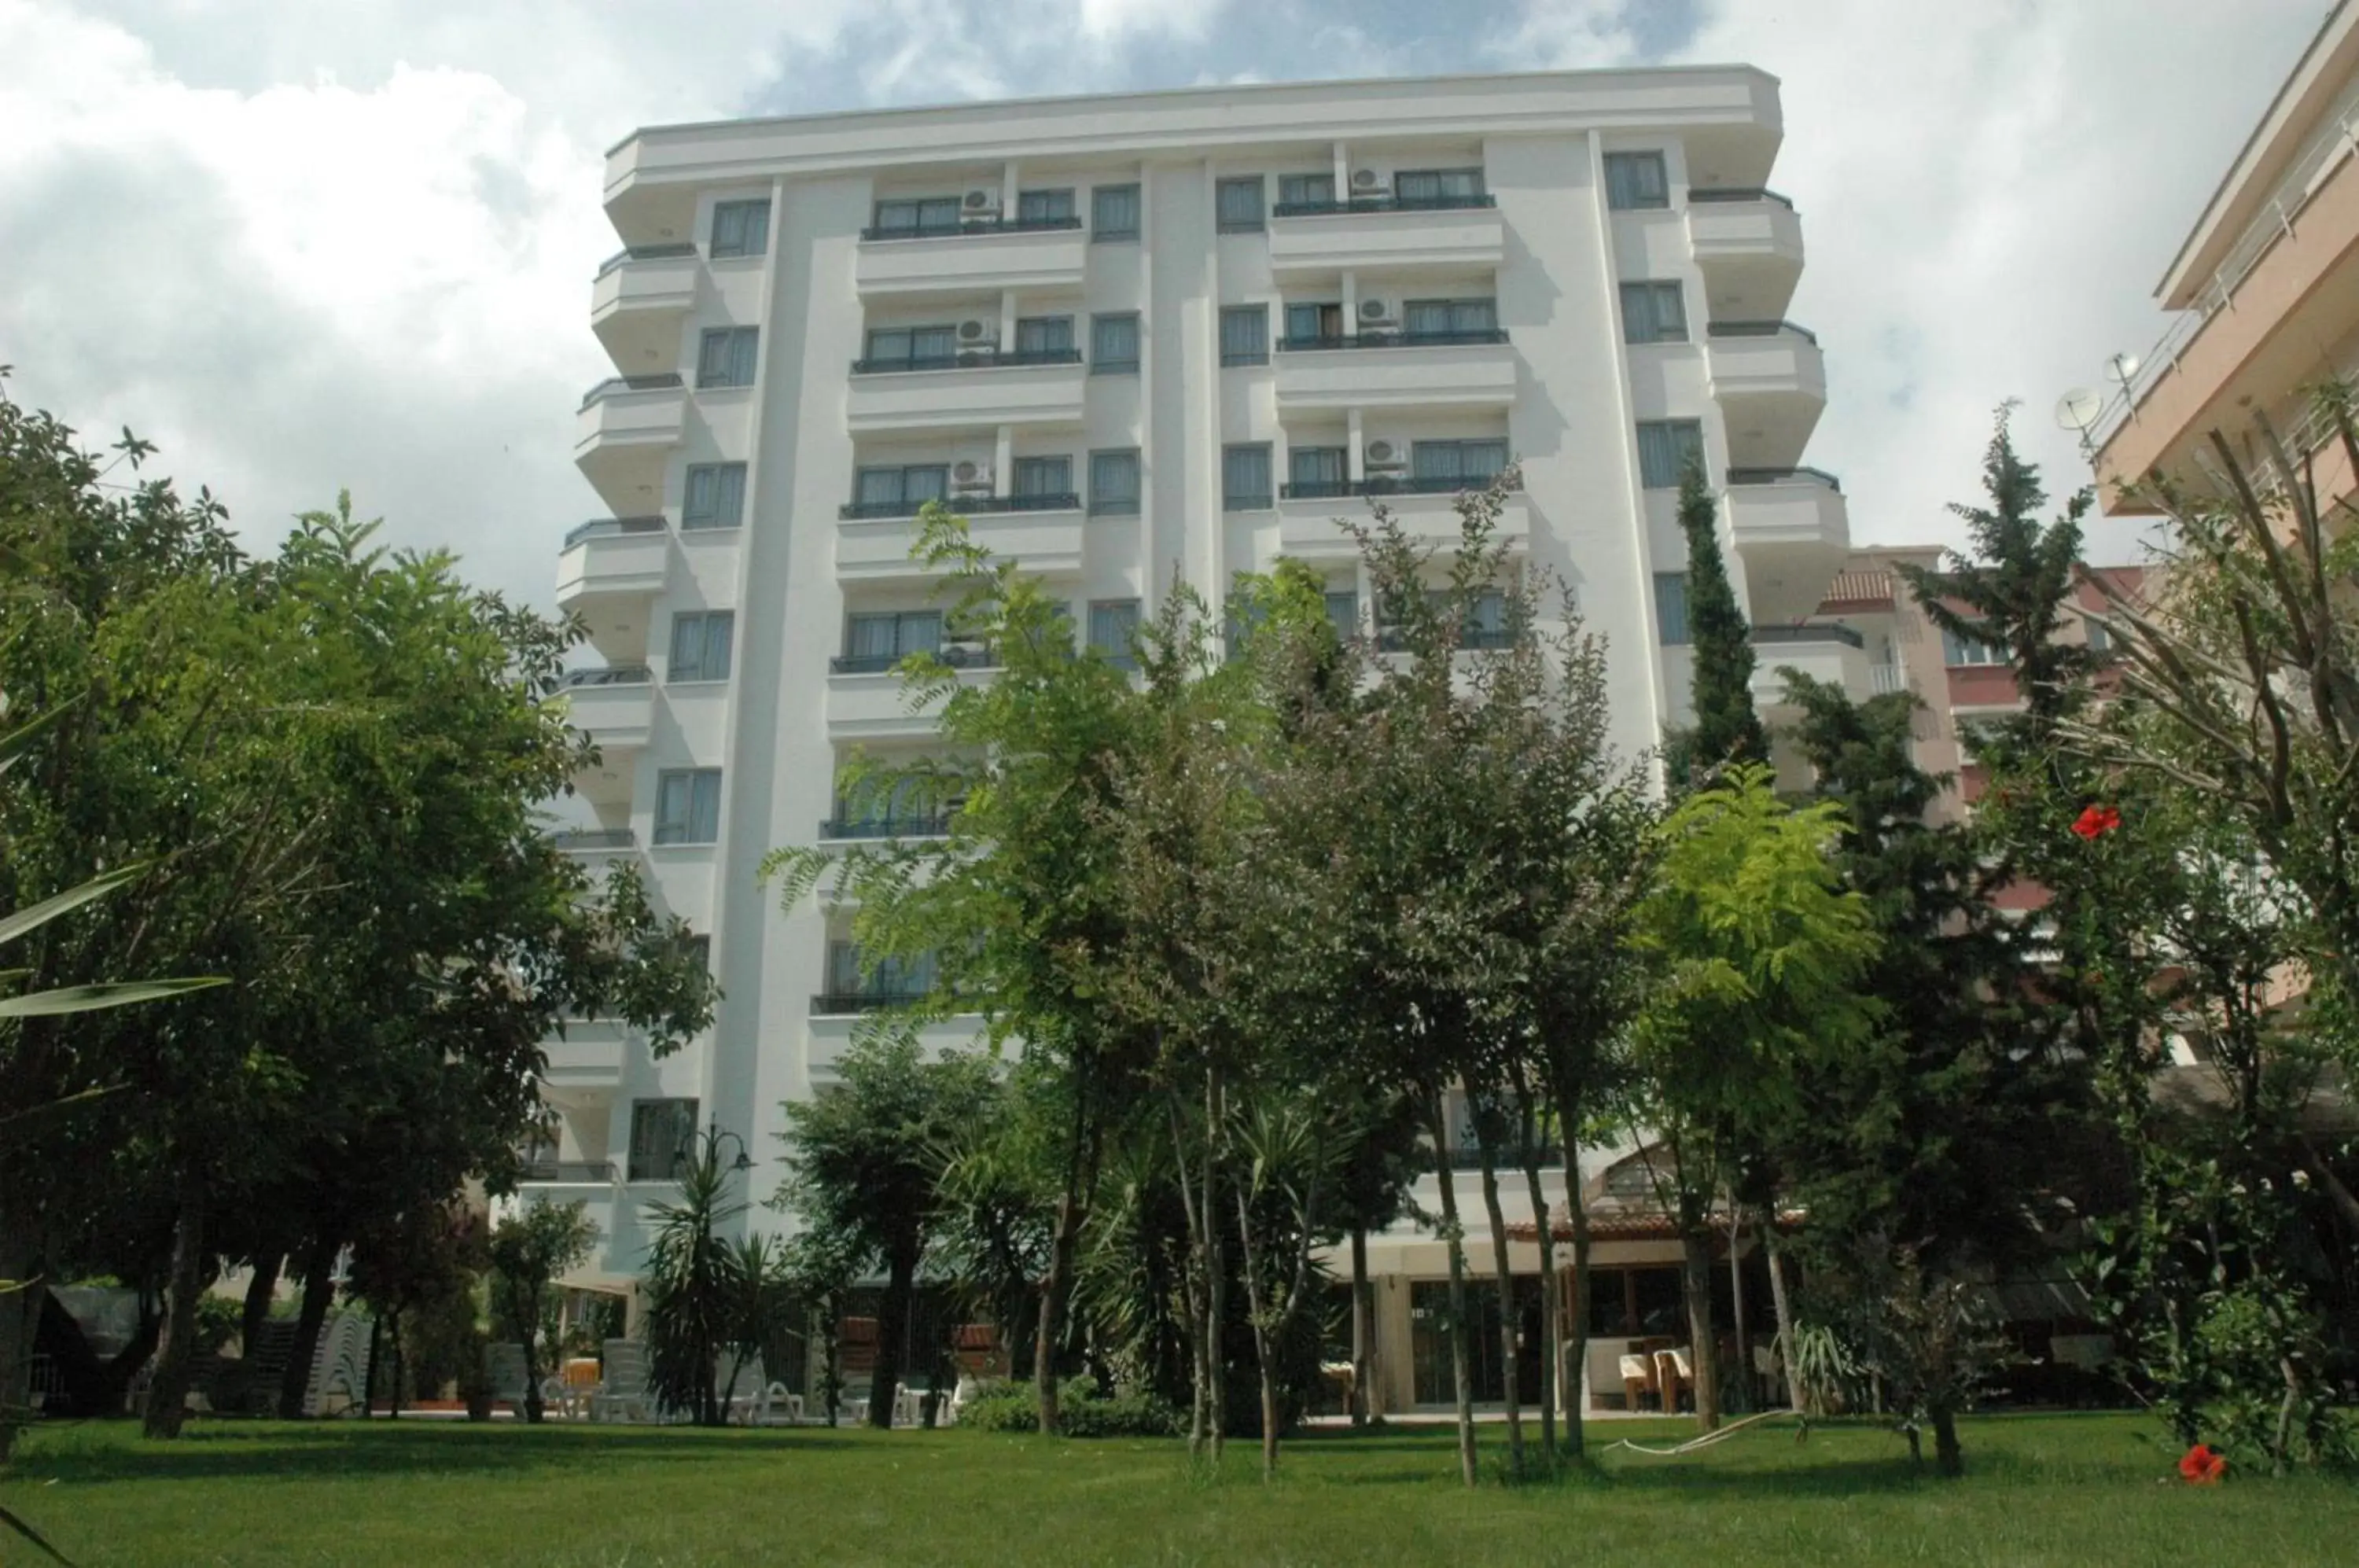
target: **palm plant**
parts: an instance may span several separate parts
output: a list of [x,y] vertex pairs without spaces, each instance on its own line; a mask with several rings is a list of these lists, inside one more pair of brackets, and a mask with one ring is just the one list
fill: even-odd
[[732,1318],[743,1296],[742,1257],[716,1231],[745,1212],[747,1204],[729,1194],[735,1166],[724,1163],[719,1149],[724,1135],[710,1127],[679,1167],[679,1202],[647,1204],[656,1229],[648,1253],[647,1335],[651,1388],[663,1408],[688,1410],[700,1425],[722,1425],[727,1408],[717,1385],[718,1358],[738,1339]]

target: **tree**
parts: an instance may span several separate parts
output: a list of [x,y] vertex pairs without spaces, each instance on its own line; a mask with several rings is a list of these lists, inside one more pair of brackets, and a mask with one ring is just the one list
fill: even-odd
[[1737,1162],[1789,1108],[1799,1067],[1841,1060],[1870,1040],[1876,1011],[1858,987],[1878,944],[1863,898],[1839,886],[1828,855],[1839,825],[1832,806],[1790,807],[1777,799],[1766,768],[1740,765],[1723,781],[1690,796],[1664,823],[1659,877],[1638,913],[1638,944],[1661,965],[1635,1032],[1648,1116],[1673,1154],[1672,1216],[1681,1237],[1699,1426],[1709,1432],[1718,1422],[1718,1367],[1709,1290],[1712,1208],[1723,1187],[1738,1180]]
[[940,1208],[947,1169],[958,1145],[990,1117],[1002,1092],[989,1059],[964,1053],[927,1061],[913,1032],[887,1028],[863,1031],[837,1064],[837,1082],[822,1086],[810,1100],[787,1103],[788,1176],[772,1203],[798,1214],[810,1231],[832,1237],[864,1271],[880,1272],[886,1279],[869,1424],[889,1428],[914,1304],[917,1274],[926,1254],[932,1218]]
[[722,1133],[709,1127],[679,1167],[679,1199],[646,1204],[653,1227],[643,1283],[647,1297],[645,1319],[651,1389],[661,1407],[687,1411],[699,1425],[722,1426],[728,1413],[718,1379],[720,1359],[737,1336],[738,1308],[744,1294],[740,1256],[719,1233],[745,1211],[745,1203],[731,1195],[730,1185],[738,1171],[722,1159]]
[[1677,514],[1687,545],[1686,604],[1692,663],[1693,724],[1668,738],[1665,770],[1676,793],[1704,784],[1720,768],[1746,763],[1766,764],[1768,760],[1767,738],[1756,711],[1751,691],[1756,664],[1749,625],[1730,582],[1719,540],[1717,506],[1700,460],[1693,460],[1682,469]]
[[527,1375],[526,1420],[537,1423],[543,1418],[538,1356],[545,1295],[554,1279],[588,1258],[599,1240],[599,1227],[587,1217],[586,1203],[579,1201],[560,1205],[545,1202],[529,1202],[493,1230],[488,1249],[497,1302],[510,1334],[524,1345]]

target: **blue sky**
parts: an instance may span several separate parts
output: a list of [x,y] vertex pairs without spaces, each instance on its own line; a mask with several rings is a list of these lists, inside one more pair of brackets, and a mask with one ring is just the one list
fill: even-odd
[[[1480,4],[1291,0],[0,0],[0,364],[14,364],[13,394],[98,432],[128,424],[162,445],[166,471],[212,487],[258,544],[345,485],[398,543],[458,549],[475,577],[546,604],[561,531],[596,506],[569,463],[574,402],[605,367],[587,325],[588,280],[614,239],[598,205],[603,150],[641,123],[1245,80],[1744,60],[1781,78],[1788,136],[1773,181],[1802,212],[1810,263],[1791,313],[1826,345],[1831,402],[1809,459],[1843,475],[1861,541],[1959,540],[1944,503],[1971,498],[1994,408],[2021,398],[2018,431],[2060,493],[2086,474],[2049,411],[2068,387],[2098,385],[2107,354],[2147,346],[2164,326],[2149,293],[2187,226],[2325,13],[2324,0],[1987,0],[1935,5],[1921,0],[1492,0]],[[2134,532],[2104,527],[2092,553],[2130,559]]]

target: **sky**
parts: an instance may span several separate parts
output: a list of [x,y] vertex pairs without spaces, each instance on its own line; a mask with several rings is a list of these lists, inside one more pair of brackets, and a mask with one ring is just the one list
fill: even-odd
[[[599,204],[603,151],[641,124],[1227,82],[1672,63],[1753,63],[1781,78],[1786,137],[1772,181],[1800,211],[1809,261],[1790,313],[1825,344],[1830,402],[1806,460],[1842,476],[1858,543],[1964,542],[1946,503],[1973,499],[1995,408],[2018,398],[2017,438],[2059,495],[2088,479],[2085,462],[2052,411],[2069,387],[2103,387],[2107,356],[2147,349],[2167,324],[2150,296],[2173,251],[2326,12],[2328,0],[0,0],[0,358],[17,402],[52,409],[100,444],[126,426],[163,449],[148,468],[212,490],[255,549],[271,549],[295,513],[332,506],[340,488],[398,545],[456,550],[473,580],[548,606],[562,531],[600,507],[570,463],[577,400],[608,368],[587,323],[591,276],[617,243]],[[2092,530],[2093,559],[2135,560],[2137,531],[2105,521]]]

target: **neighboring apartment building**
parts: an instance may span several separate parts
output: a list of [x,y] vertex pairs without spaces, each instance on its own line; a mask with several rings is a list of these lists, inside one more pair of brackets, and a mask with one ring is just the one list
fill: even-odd
[[[1385,495],[1409,529],[1444,548],[1457,537],[1451,494],[1517,462],[1524,480],[1502,523],[1521,558],[1566,580],[1609,652],[1614,743],[1635,756],[1689,712],[1678,472],[1690,452],[1724,481],[1723,542],[1766,656],[1875,689],[1859,633],[1810,622],[1850,553],[1845,500],[1832,479],[1799,465],[1825,397],[1817,341],[1782,320],[1803,261],[1796,212],[1766,186],[1781,136],[1777,83],[1744,67],[1240,87],[644,129],[609,155],[605,207],[626,247],[597,275],[591,321],[618,371],[582,403],[577,462],[608,511],[564,541],[558,591],[606,666],[578,677],[573,711],[604,752],[580,787],[599,824],[566,839],[587,858],[636,857],[661,904],[705,935],[725,997],[710,1034],[661,1062],[625,1029],[584,1023],[551,1045],[545,1093],[558,1121],[531,1191],[590,1202],[606,1241],[574,1284],[621,1289],[641,1265],[644,1219],[689,1136],[712,1123],[745,1140],[757,1198],[773,1186],[785,1103],[825,1084],[862,1012],[924,982],[920,974],[862,981],[844,912],[812,896],[786,909],[755,869],[774,846],[928,831],[931,824],[843,809],[834,781],[853,748],[924,748],[932,721],[905,710],[894,659],[941,641],[938,575],[908,559],[915,513],[929,498],[959,505],[980,539],[1058,587],[1093,643],[1115,648],[1179,573],[1207,593],[1284,554],[1313,564],[1355,619],[1367,599],[1355,549],[1332,519]],[[1411,1295],[1442,1274],[1436,1244],[1405,1229],[1377,1247],[1409,1343]],[[955,1022],[930,1030],[945,1050],[973,1036]],[[1397,1407],[1420,1398],[1405,1355]]]
[[2212,196],[2156,290],[2164,308],[2183,313],[2104,409],[2093,431],[2103,504],[2112,513],[2152,511],[2147,501],[2123,498],[2119,487],[2156,471],[2195,478],[2210,464],[2209,436],[2216,429],[2245,451],[2255,414],[2266,416],[2301,455],[2314,454],[2320,495],[2327,503],[2352,492],[2354,478],[2340,445],[2314,415],[2309,392],[2324,380],[2359,375],[2359,5],[2339,0]]

